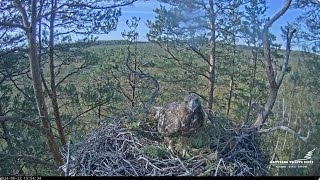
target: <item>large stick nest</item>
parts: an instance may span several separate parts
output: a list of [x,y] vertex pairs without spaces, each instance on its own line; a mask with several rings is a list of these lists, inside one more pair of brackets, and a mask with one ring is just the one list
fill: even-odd
[[[267,175],[266,158],[260,150],[257,136],[251,128],[234,128],[227,124],[225,128],[218,125],[207,124],[205,128],[214,129],[215,134],[212,138],[216,138],[206,148],[200,149],[189,158],[182,158],[176,155],[167,152],[163,145],[154,125],[147,125],[139,126],[140,133],[129,128],[127,123],[120,120],[114,120],[104,124],[90,134],[81,142],[75,145],[71,145],[69,156],[65,147],[63,153],[65,161],[70,157],[68,162],[61,167],[65,172],[68,171],[68,175],[75,176],[173,176],[242,176]],[[154,149],[161,149],[165,152],[161,156],[155,157],[146,152],[147,147],[152,147]],[[145,136],[140,136],[143,130]]]

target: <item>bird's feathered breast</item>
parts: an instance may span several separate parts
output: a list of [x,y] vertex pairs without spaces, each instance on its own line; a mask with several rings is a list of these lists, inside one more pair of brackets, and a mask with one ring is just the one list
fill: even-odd
[[158,108],[155,117],[158,121],[158,131],[165,136],[184,135],[188,135],[189,133],[202,126],[205,120],[205,113],[201,106],[200,101],[199,103],[195,109],[190,109],[188,106],[188,102],[183,102],[179,103],[177,102],[173,102],[175,103],[170,103],[160,108]]

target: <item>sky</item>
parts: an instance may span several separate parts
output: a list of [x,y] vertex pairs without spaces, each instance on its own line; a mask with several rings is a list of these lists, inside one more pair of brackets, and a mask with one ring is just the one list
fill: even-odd
[[[102,40],[122,40],[123,38],[121,34],[127,27],[126,23],[125,23],[127,19],[131,19],[134,16],[142,18],[139,23],[138,29],[139,35],[139,41],[147,41],[146,34],[149,30],[146,24],[147,20],[154,21],[156,15],[152,10],[160,6],[160,3],[155,0],[143,1],[145,0],[140,0],[133,4],[133,5],[122,8],[122,16],[120,17],[118,26],[116,30],[109,33],[110,34],[100,36],[99,39]],[[292,22],[301,12],[295,9],[290,9],[277,21],[276,21],[270,29],[271,32],[277,36],[277,43],[282,43],[283,45],[283,40],[281,36],[281,26],[284,26],[288,22]],[[271,17],[277,13],[281,9],[284,4],[286,0],[270,0],[266,2],[268,7],[267,17]]]
[[143,1],[145,0],[138,0],[138,1],[133,4],[134,5],[123,7],[122,10],[122,15],[119,19],[119,22],[116,30],[109,33],[109,34],[101,36],[100,39],[105,40],[122,40],[123,38],[121,34],[126,28],[127,30],[126,20],[131,20],[132,17],[137,16],[135,17],[140,17],[141,19],[139,22],[139,27],[138,25],[137,30],[139,33],[139,41],[147,41],[146,34],[147,33],[149,29],[146,25],[147,20],[155,21],[156,12],[155,14],[152,10],[160,6],[160,3],[155,0]]

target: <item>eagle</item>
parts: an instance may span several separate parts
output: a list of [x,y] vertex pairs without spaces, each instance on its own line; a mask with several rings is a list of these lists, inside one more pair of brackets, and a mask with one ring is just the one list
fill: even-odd
[[204,125],[206,120],[207,116],[201,104],[200,97],[194,93],[190,93],[183,98],[185,99],[181,102],[174,102],[167,104],[162,107],[154,107],[155,118],[158,122],[158,132],[164,136],[165,143],[170,151],[173,152],[172,141],[172,137],[180,137],[184,138],[188,137],[197,129]]

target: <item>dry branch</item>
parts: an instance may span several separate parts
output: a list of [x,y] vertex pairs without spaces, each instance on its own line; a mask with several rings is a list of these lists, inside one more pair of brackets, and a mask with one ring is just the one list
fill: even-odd
[[141,79],[145,79],[143,78],[150,79],[152,81],[154,88],[154,90],[149,100],[146,104],[147,105],[143,104],[143,108],[145,112],[149,112],[147,111],[151,108],[150,107],[155,100],[156,96],[157,97],[159,90],[159,84],[156,78],[147,73],[146,73],[143,71],[138,67],[137,66],[137,70],[131,68],[130,64],[129,66],[129,61],[131,58],[131,53],[130,49],[132,42],[131,40],[127,48],[128,55],[126,61],[126,67],[131,71],[132,75],[137,76]]
[[279,126],[275,127],[267,129],[261,129],[257,132],[261,133],[265,133],[270,132],[277,130],[283,130],[288,132],[294,135],[294,137],[295,137],[305,142],[307,142],[310,134],[310,130],[308,130],[307,135],[306,137],[301,136],[301,134],[285,126]]
[[17,121],[27,125],[36,129],[42,132],[43,133],[45,133],[47,130],[34,123],[34,121],[29,120],[22,118],[11,116],[0,116],[0,122],[13,121]]
[[[60,168],[63,169],[69,164],[69,171],[71,176],[199,176],[203,175],[208,176],[234,176],[257,175],[265,174],[266,164],[262,154],[259,149],[257,138],[252,134],[252,130],[242,132],[231,128],[233,133],[232,140],[233,147],[224,147],[231,145],[219,140],[218,144],[214,146],[219,148],[199,151],[191,157],[186,159],[168,152],[162,157],[152,157],[146,154],[144,148],[145,146],[161,147],[160,142],[151,139],[151,136],[146,135],[142,137],[137,135],[132,131],[128,129],[126,124],[120,120],[115,119],[110,122],[102,125],[86,137],[79,143],[72,146],[70,150],[74,158]],[[140,127],[142,131],[155,132],[156,130],[146,127]],[[63,152],[66,163],[68,156],[67,146]],[[229,130],[225,130],[221,127],[219,131],[229,131],[224,133],[230,134]]]
[[279,12],[275,15],[268,21],[265,24],[262,32],[263,36],[263,41],[264,61],[266,74],[268,79],[269,87],[269,93],[267,101],[264,106],[264,107],[259,114],[254,126],[259,130],[264,123],[265,123],[273,108],[275,102],[277,98],[279,89],[280,87],[286,71],[288,63],[291,50],[291,41],[295,30],[289,31],[289,29],[287,29],[286,38],[286,50],[285,57],[281,72],[280,73],[279,79],[277,82],[276,78],[277,79],[272,62],[271,55],[271,49],[269,33],[269,29],[273,24],[276,20],[277,20],[287,11],[291,4],[292,0],[287,0],[285,4]]

